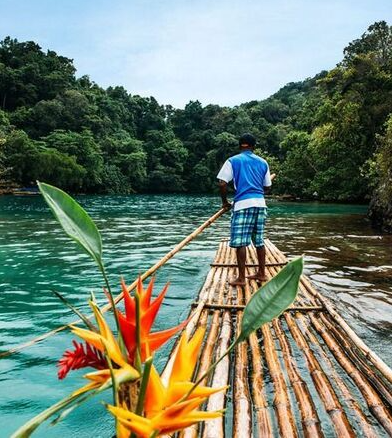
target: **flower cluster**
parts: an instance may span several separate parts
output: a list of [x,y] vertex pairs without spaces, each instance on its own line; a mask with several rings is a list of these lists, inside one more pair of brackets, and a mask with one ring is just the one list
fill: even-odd
[[[139,277],[135,294],[131,295],[125,282],[121,282],[124,299],[124,312],[116,308],[120,332],[120,341],[116,339],[97,304],[90,301],[97,325],[96,330],[72,326],[72,332],[84,341],[84,345],[73,340],[74,350],[65,352],[58,364],[59,368],[58,375],[61,380],[71,370],[90,367],[97,369],[83,376],[90,382],[71,395],[78,396],[87,392],[108,387],[113,378],[117,388],[119,383],[139,381],[143,379],[143,370],[137,369],[136,354],[139,349],[141,363],[152,357],[153,353],[186,325],[187,320],[176,326],[165,330],[152,332],[153,325],[168,288],[167,284],[156,298],[152,299],[154,278],[145,290]],[[165,434],[177,431],[198,422],[221,416],[222,412],[204,412],[197,409],[212,394],[226,388],[212,388],[196,385],[191,381],[206,331],[200,327],[190,339],[185,331],[182,335],[175,352],[175,356],[168,383],[165,384],[154,366],[150,367],[146,388],[143,396],[143,409],[138,414],[117,397],[115,405],[109,405],[108,410],[117,418],[117,435],[122,438],[129,438],[132,433],[142,437],[149,437],[153,434]],[[119,347],[122,341],[125,348]]]

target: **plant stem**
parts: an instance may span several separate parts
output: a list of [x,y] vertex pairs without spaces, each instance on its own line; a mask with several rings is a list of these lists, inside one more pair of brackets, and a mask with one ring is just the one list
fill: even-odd
[[144,365],[143,374],[140,387],[138,400],[135,414],[136,413],[137,415],[141,415],[143,411],[143,408],[146,392],[147,387],[150,375],[153,359],[152,357],[149,357],[146,361]]
[[114,316],[118,335],[119,346],[121,351],[125,358],[127,357],[127,353],[124,342],[123,337],[121,333],[119,321],[118,316],[115,305],[114,297],[113,296],[108,278],[103,263],[99,263],[99,267],[103,277],[109,294],[110,302]]
[[[138,415],[142,415],[144,402],[151,369],[153,361],[153,357],[149,357],[146,361],[144,365],[143,374],[139,391],[139,395],[135,413]],[[136,438],[136,434],[132,433],[130,438]]]
[[74,306],[59,292],[52,288],[52,292],[68,307],[82,320],[89,330],[94,331],[92,332],[97,332],[97,331],[96,327],[92,324],[88,317],[86,316]]
[[[111,360],[107,351],[106,347],[103,345],[107,362],[109,368],[112,381],[113,397],[113,402],[115,406],[118,406],[118,387],[113,368]],[[117,425],[118,421],[116,417],[115,418],[115,428],[117,431]]]

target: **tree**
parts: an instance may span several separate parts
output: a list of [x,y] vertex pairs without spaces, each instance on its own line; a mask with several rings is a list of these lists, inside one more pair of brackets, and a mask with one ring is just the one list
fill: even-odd
[[390,63],[392,59],[392,26],[390,26],[384,21],[379,21],[372,24],[360,38],[353,41],[344,49],[344,57],[343,64],[347,66],[351,64],[358,55],[371,53],[375,55],[377,62],[383,65]]

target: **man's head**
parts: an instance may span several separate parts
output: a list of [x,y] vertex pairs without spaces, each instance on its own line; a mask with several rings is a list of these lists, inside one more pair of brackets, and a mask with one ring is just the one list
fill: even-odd
[[244,133],[239,139],[239,143],[240,149],[254,149],[256,145],[256,139],[253,135],[249,133]]

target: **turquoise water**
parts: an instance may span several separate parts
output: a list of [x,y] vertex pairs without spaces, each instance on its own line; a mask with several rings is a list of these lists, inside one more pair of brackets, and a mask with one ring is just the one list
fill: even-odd
[[[289,256],[306,254],[306,272],[318,286],[335,304],[342,315],[387,363],[392,363],[391,342],[392,312],[392,236],[380,236],[370,226],[365,217],[366,207],[350,205],[283,203],[271,201],[266,235]],[[101,280],[92,262],[66,238],[39,197],[0,197],[0,351],[5,350],[73,319],[71,312],[64,308],[52,294],[51,289],[58,289],[75,304],[86,311],[86,300],[91,290],[104,302],[100,292]],[[130,284],[138,273],[143,272],[219,208],[218,199],[206,196],[80,196],[79,200],[96,221],[103,235],[105,260],[113,286],[122,274]],[[56,379],[56,362],[71,342],[70,334],[62,333],[10,357],[0,360],[0,437],[5,437],[30,418],[81,385],[83,372],[75,372],[62,381]],[[160,314],[157,328],[165,328],[176,324],[184,318],[206,275],[220,239],[228,235],[229,218],[227,214],[171,260],[157,274],[157,290],[169,279],[171,283],[168,295]],[[57,438],[66,436],[91,437],[111,437],[112,421],[102,408],[91,402],[73,413],[62,423],[53,428],[45,425],[37,431],[36,436]]]

